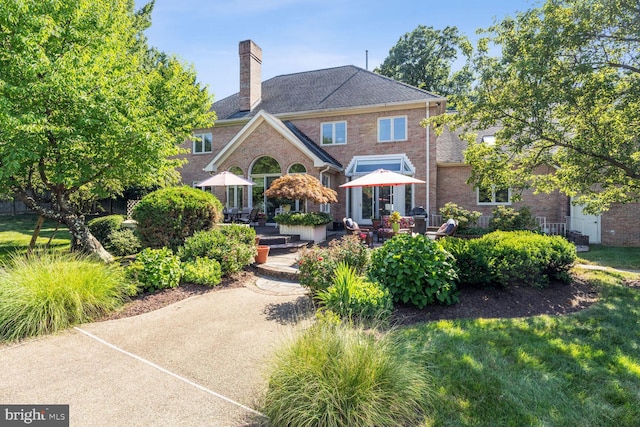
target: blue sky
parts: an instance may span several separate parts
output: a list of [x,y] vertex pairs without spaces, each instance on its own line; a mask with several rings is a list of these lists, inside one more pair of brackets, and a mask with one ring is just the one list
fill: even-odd
[[[473,40],[477,29],[488,27],[496,20],[540,5],[540,0],[408,0],[404,1],[354,0],[156,0],[151,27],[147,32],[150,44],[165,52],[174,54],[195,67],[199,81],[207,85],[217,101],[239,91],[238,42],[250,38],[263,49],[262,80],[280,75],[345,65],[354,65],[365,68],[367,50],[369,70],[381,64],[401,36],[421,25],[442,29],[448,25],[455,26]],[[136,0],[137,8],[144,4],[146,0]]]

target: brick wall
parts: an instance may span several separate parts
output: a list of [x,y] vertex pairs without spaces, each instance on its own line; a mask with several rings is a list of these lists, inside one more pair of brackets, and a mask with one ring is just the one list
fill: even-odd
[[636,203],[622,205],[618,204],[613,205],[610,210],[603,214],[601,220],[601,243],[606,246],[640,247],[640,204]]

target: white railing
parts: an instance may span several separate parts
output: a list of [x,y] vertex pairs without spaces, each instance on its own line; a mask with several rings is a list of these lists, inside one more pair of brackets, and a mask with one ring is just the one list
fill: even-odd
[[[540,230],[547,234],[566,236],[567,226],[569,222],[569,217],[567,217],[565,222],[561,222],[555,223],[547,222],[546,217],[536,217],[535,221]],[[433,214],[429,216],[429,226],[434,227],[439,227],[443,222],[443,217],[439,214]],[[482,228],[487,228],[492,217],[491,215],[483,215],[478,220],[474,226]]]

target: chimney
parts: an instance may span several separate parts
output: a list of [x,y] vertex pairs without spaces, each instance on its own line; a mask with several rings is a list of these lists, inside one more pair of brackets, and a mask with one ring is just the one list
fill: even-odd
[[261,75],[262,49],[251,40],[240,41],[239,47],[240,65],[240,83],[239,106],[240,111],[250,111],[261,101]]

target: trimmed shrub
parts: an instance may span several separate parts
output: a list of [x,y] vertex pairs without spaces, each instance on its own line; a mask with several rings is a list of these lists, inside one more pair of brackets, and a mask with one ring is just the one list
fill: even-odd
[[230,225],[228,226],[221,226],[209,231],[201,231],[186,239],[185,243],[179,250],[179,256],[184,261],[194,260],[200,257],[204,257],[217,260],[220,264],[223,275],[228,275],[239,271],[252,263],[256,254],[255,239],[256,234],[253,228],[240,225]]
[[335,269],[340,262],[344,262],[349,265],[355,268],[357,274],[364,274],[368,268],[370,256],[370,252],[361,242],[358,236],[346,235],[340,239],[332,240],[327,247],[322,247],[315,245],[311,248],[302,250],[298,261],[299,267],[299,280],[302,286],[306,287],[314,294],[321,290],[325,290],[331,285]]
[[412,360],[412,355],[393,341],[390,335],[386,334],[379,337],[363,329],[356,329],[327,322],[321,322],[304,331],[299,337],[276,352],[272,364],[262,412],[269,418],[270,426],[350,426],[354,427],[420,425],[426,412],[430,379],[425,368]]
[[434,241],[423,235],[412,236],[408,234],[399,234],[386,241],[382,247],[377,249],[373,252],[369,271],[370,277],[388,288],[392,295],[394,302],[410,303],[422,309],[428,304],[437,302],[449,305],[458,302],[458,293],[456,289],[457,274],[454,265],[454,258]]
[[180,259],[168,248],[156,249],[146,248],[136,256],[136,260],[127,268],[127,274],[137,285],[142,292],[151,292],[162,289],[171,288],[178,286],[182,272]]
[[341,261],[337,266],[331,285],[325,290],[319,292],[316,297],[323,305],[327,309],[347,319],[369,321],[382,321],[389,315],[393,307],[391,297],[388,290],[358,275],[355,268]]
[[221,283],[222,272],[220,264],[217,260],[213,259],[199,257],[194,260],[182,263],[183,269],[183,273],[181,279],[181,283],[190,283],[209,286],[215,286]]
[[453,255],[455,261],[454,265],[458,275],[457,283],[461,284],[479,286],[490,286],[494,281],[489,262],[492,248],[489,247],[489,242],[481,239],[476,239],[470,240],[452,237],[436,241],[446,251]]
[[548,236],[529,231],[496,231],[477,239],[465,241],[458,239],[442,239],[439,243],[455,257],[461,283],[480,286],[494,285],[504,287],[517,284],[539,287],[546,287],[552,279],[568,282],[570,278],[568,272],[576,258],[576,247],[560,236]]
[[0,340],[15,340],[25,337],[51,333],[67,328],[75,324],[92,321],[120,306],[127,297],[131,290],[127,285],[123,269],[115,264],[106,264],[78,254],[38,253],[28,257],[16,254],[0,267]]
[[109,236],[111,233],[120,229],[125,217],[121,215],[110,215],[96,218],[89,221],[87,225],[92,235],[104,245],[107,241]]
[[328,224],[333,221],[332,216],[323,212],[311,212],[307,213],[293,212],[287,212],[276,215],[273,220],[278,224],[289,225],[298,225],[315,226]]
[[186,238],[201,230],[209,230],[222,219],[223,207],[219,200],[210,193],[189,187],[184,186],[166,188],[155,191],[145,196],[134,208],[133,217],[138,223],[136,231],[144,247],[156,248],[167,247],[175,250],[183,244]]
[[113,231],[109,234],[104,248],[116,256],[125,256],[135,254],[140,251],[142,245],[132,229],[122,229]]

